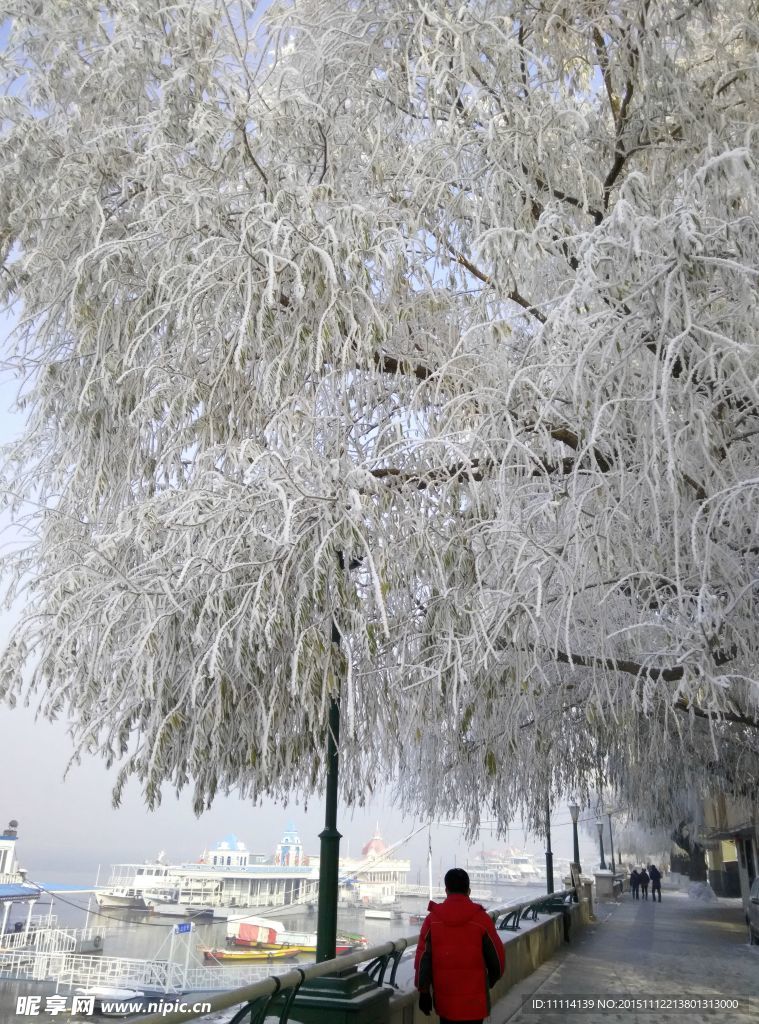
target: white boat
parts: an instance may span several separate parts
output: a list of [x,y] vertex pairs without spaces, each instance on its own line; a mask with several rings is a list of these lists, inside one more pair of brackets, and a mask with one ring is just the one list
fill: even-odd
[[[278,944],[284,941],[279,936],[283,935],[286,931],[284,923],[266,918],[254,916],[246,916],[233,919],[228,922],[226,929],[226,936],[227,942],[234,942],[239,938],[244,937],[249,943],[268,944]],[[295,945],[302,943],[289,943]]]
[[102,908],[117,908],[168,917],[228,919],[251,911],[285,913],[290,906],[292,913],[302,912],[305,903],[316,900],[319,873],[303,854],[302,845],[296,831],[288,829],[272,860],[250,852],[236,836],[228,836],[203,853],[197,862],[168,864],[161,855],[152,863],[125,863],[113,865],[108,884],[95,895]]
[[505,852],[493,850],[482,850],[474,861],[467,864],[466,869],[472,882],[496,885],[520,886],[535,885],[545,881],[545,875],[535,865],[533,855],[521,850],[513,849]]
[[138,889],[118,885],[109,890],[96,893],[96,899],[100,907],[104,909],[123,909],[148,912],[149,908],[146,900]]
[[[319,874],[319,858],[306,857],[296,829],[289,825],[271,860],[260,854],[253,854],[233,835],[222,840],[193,863],[167,864],[162,855],[152,862],[114,864],[108,884],[95,894],[100,907],[173,917],[229,920],[254,913],[279,917],[300,915],[314,906],[317,898]],[[362,902],[395,904],[398,884],[404,882],[410,869],[410,861],[391,859],[378,830],[363,849],[361,862],[340,858],[341,895],[355,904]]]
[[546,877],[545,872],[538,869],[535,864],[533,855],[522,851],[512,851],[508,864],[515,873],[514,884],[533,885],[537,885],[546,881]]

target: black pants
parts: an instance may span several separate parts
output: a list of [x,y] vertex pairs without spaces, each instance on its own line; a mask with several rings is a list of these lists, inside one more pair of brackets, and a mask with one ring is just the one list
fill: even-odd
[[652,883],[652,898],[655,902],[657,894],[658,892],[658,901],[661,902],[661,887],[660,883]]
[[643,894],[643,899],[646,900],[648,899],[648,885],[644,885],[642,886],[641,886]]
[[640,898],[639,893],[639,886],[635,886],[631,888],[633,900],[634,899],[638,899]]

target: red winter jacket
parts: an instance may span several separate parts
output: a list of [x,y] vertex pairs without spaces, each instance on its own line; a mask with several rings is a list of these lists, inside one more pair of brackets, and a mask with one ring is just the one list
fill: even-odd
[[453,1021],[465,1021],[485,1018],[489,1012],[489,990],[502,974],[505,966],[504,948],[491,919],[482,907],[463,894],[449,894],[442,904],[429,902],[429,913],[422,926],[415,958],[415,984],[420,991],[432,990],[434,1006],[438,1015]]

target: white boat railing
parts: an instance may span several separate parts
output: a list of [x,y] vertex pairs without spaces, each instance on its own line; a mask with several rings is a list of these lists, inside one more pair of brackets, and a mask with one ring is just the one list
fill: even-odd
[[214,967],[190,967],[185,974],[187,991],[220,991],[253,983],[264,979],[272,975],[272,965],[255,965],[249,964],[232,966]]
[[30,927],[29,931],[23,930],[16,932],[7,933],[0,938],[0,949],[7,951],[13,951],[17,949],[32,949],[41,952],[75,952],[78,945],[84,942],[94,942],[99,936],[102,946],[107,929],[103,926],[95,926],[86,929],[42,928],[36,928]]
[[7,885],[5,884],[20,885],[24,884],[24,877],[18,872],[13,872],[7,873],[0,873],[0,884]]
[[33,973],[37,954],[32,950],[15,950],[10,952],[0,952],[0,978],[25,979],[30,979],[34,977]]
[[58,987],[104,987],[140,989],[173,993],[183,990],[184,965],[167,961],[149,961],[133,958],[63,954],[59,956],[59,961],[50,963],[50,977],[56,981]]
[[[421,885],[404,885],[396,887],[396,892],[398,896],[407,896],[430,897],[430,892],[429,886]],[[486,900],[492,897],[491,891],[487,889],[472,889],[470,896],[473,900],[482,899]],[[433,888],[431,895],[433,899],[444,899],[446,895],[444,888]]]
[[257,982],[271,975],[271,964],[184,968],[184,964],[162,960],[150,961],[135,958],[79,955],[61,951],[53,952],[36,949],[18,949],[0,953],[0,978],[35,981],[49,980],[55,982],[57,989],[101,987],[125,988],[173,994],[189,990],[221,991]]

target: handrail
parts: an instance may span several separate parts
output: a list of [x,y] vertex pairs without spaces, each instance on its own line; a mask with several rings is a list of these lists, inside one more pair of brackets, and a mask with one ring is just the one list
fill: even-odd
[[[155,1013],[139,1017],[140,1024],[178,1024],[203,1017],[211,1013],[258,1000],[298,987],[305,981],[343,972],[362,963],[404,951],[417,943],[420,932],[354,953],[312,965],[305,968],[295,968],[281,975],[274,975],[256,983],[221,993],[205,1001],[210,1008],[198,1014],[177,1012],[165,1014]],[[536,898],[517,901],[487,912],[494,921],[502,914],[535,904]],[[548,894],[542,899],[547,899],[552,896],[565,895],[575,889],[560,889]]]

